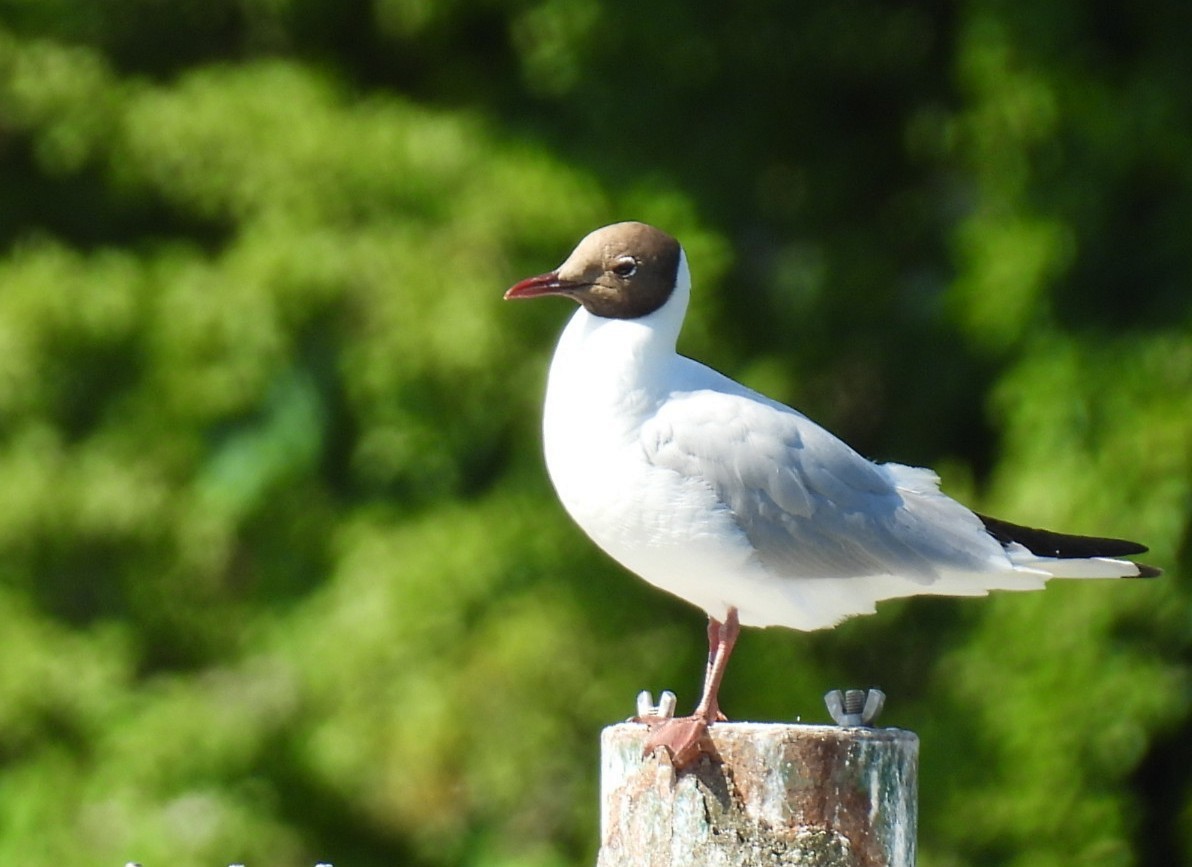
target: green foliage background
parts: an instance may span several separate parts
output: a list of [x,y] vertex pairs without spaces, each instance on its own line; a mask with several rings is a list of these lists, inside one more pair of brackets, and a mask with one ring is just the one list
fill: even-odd
[[823,635],[753,630],[742,640],[723,698],[736,717],[825,720],[819,696],[833,686],[880,684],[890,695],[885,721],[922,735],[921,865],[1167,865],[1192,861],[1192,190],[1192,5],[1175,0],[1128,5],[1066,0],[973,0],[964,3],[472,0],[0,0],[0,862],[18,864],[275,865],[571,865],[594,861],[598,728],[628,715],[637,689],[671,687],[693,702],[702,668],[702,614],[637,582],[593,549],[556,505],[539,458],[539,394],[564,304],[502,305],[503,288],[554,265],[588,229],[623,218],[654,221],[685,241],[698,285],[683,349],[810,413],[872,457],[940,467],[950,493],[1014,521],[1145,539],[1161,581],[1054,585],[1045,593],[977,600],[909,600]]

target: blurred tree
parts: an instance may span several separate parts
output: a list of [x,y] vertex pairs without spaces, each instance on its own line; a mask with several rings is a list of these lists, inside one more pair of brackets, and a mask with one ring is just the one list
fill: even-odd
[[1065,585],[1031,596],[899,602],[827,634],[749,633],[725,687],[725,705],[740,717],[821,718],[819,697],[828,687],[877,681],[891,694],[889,720],[923,735],[922,864],[1167,865],[1192,860],[1191,604],[1185,575],[1192,563],[1192,58],[1184,44],[1192,10],[1175,0],[1125,8],[1063,0],[949,4],[710,2],[327,0],[0,0],[0,766],[0,862],[24,863],[269,864],[591,864],[596,836],[596,730],[626,715],[637,688],[672,686],[691,697],[702,654],[701,614],[621,573],[570,526],[549,490],[538,454],[538,407],[547,358],[566,309],[501,307],[504,286],[556,263],[585,231],[620,218],[648,219],[683,239],[698,281],[685,350],[807,411],[874,457],[941,466],[948,490],[1017,521],[1144,538],[1169,575],[1154,583]]

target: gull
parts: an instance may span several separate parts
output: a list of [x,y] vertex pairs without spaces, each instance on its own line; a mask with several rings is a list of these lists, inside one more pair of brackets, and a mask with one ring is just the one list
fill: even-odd
[[696,760],[709,725],[724,718],[718,703],[719,687],[742,625],[817,630],[875,610],[878,600],[921,595],[980,596],[991,590],[1034,590],[1051,578],[1153,577],[1160,571],[1122,558],[1148,549],[1127,540],[1070,535],[1026,527],[978,514],[940,492],[938,475],[927,469],[869,461],[805,415],[675,351],[692,289],[687,256],[676,238],[640,222],[623,222],[598,229],[586,236],[556,270],[518,282],[505,293],[506,300],[562,295],[580,305],[564,329],[550,364],[542,423],[547,472],[566,511],[597,545],[640,578],[703,609],[708,617],[708,661],[701,699],[690,717],[641,719],[651,727],[645,750],[666,749],[677,768]]

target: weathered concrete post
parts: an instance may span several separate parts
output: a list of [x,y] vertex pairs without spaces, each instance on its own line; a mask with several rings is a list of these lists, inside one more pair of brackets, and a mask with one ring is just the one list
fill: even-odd
[[597,867],[744,867],[786,865],[813,867],[914,867],[917,814],[918,738],[914,733],[897,729],[754,723],[716,723],[708,732],[718,760],[704,756],[677,776],[667,761],[641,755],[647,727],[627,722],[606,728],[602,735],[602,773],[601,848]]

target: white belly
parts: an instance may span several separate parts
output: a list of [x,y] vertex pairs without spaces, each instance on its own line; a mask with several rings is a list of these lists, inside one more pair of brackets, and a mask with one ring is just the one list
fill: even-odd
[[[801,629],[821,628],[839,619],[838,615],[820,616],[801,583],[772,575],[762,567],[750,542],[727,509],[705,482],[648,463],[640,441],[640,430],[670,395],[666,383],[681,382],[684,375],[673,366],[685,362],[670,349],[651,360],[634,356],[639,346],[624,337],[633,324],[605,323],[597,326],[580,311],[564,332],[550,370],[544,414],[544,441],[548,472],[565,509],[594,542],[625,567],[652,584],[694,604],[721,621],[735,607],[743,625],[781,625]],[[623,341],[626,345],[600,346],[603,341]]]
[[[730,514],[703,483],[648,464],[638,441],[640,426],[652,414],[648,398],[618,391],[615,404],[603,401],[590,390],[559,392],[557,380],[549,391],[543,427],[548,473],[566,510],[594,542],[625,567],[656,586],[699,606],[712,616],[723,620],[730,606],[740,608],[749,599],[748,585],[774,583],[754,560],[753,550]],[[585,400],[569,400],[569,394],[584,393]]]

